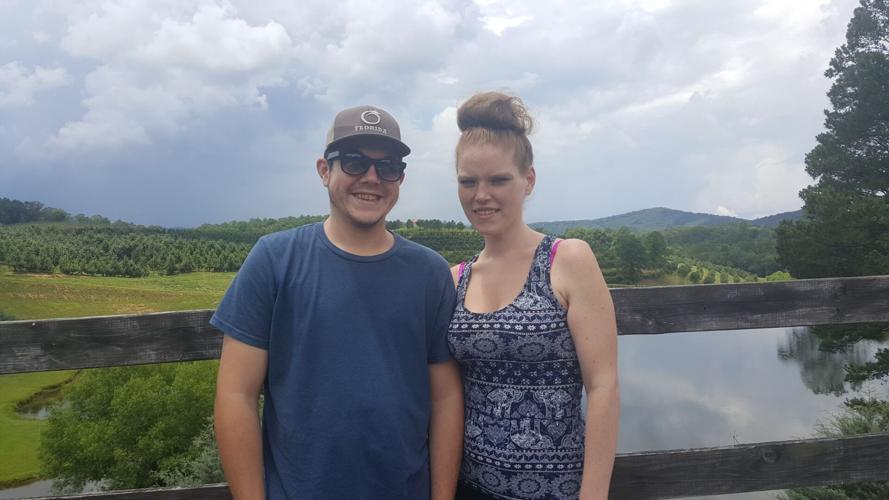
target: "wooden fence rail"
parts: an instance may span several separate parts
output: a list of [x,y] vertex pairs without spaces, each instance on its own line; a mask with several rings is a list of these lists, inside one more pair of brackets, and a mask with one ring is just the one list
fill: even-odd
[[[638,500],[736,493],[889,479],[886,461],[886,451],[889,447],[889,432],[845,438],[834,438],[748,444],[727,447],[620,454],[616,457],[610,498],[623,500]],[[189,488],[163,488],[119,491],[59,497],[43,497],[46,499],[136,500],[231,499],[227,487],[221,484]]]
[[[889,321],[889,276],[872,277],[816,279],[781,282],[612,289],[611,293],[615,304],[619,331],[621,335],[724,330]],[[151,314],[44,320],[0,322],[0,374],[210,359],[219,358],[222,334],[207,324],[213,310],[200,310]]]
[[[881,480],[889,480],[889,432],[863,436],[747,444],[718,448],[647,452],[618,455],[612,480],[612,498],[625,499],[671,498]],[[858,277],[763,283],[612,289],[620,335],[764,328],[889,321],[889,276]],[[0,322],[0,374],[213,359],[218,358],[221,345],[221,333],[208,325],[212,310],[66,319]],[[195,488],[151,489],[102,493],[57,498],[176,500],[181,499],[229,499],[225,485],[207,485]]]

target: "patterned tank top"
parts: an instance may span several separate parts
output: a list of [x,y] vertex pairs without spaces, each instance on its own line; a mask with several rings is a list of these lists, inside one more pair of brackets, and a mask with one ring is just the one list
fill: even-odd
[[572,338],[567,326],[567,312],[556,299],[550,283],[552,236],[546,236],[538,246],[524,287],[512,303],[499,310],[487,313],[474,313],[464,307],[465,295],[478,254],[466,263],[457,285],[457,305],[450,324],[448,338],[450,349],[461,367],[465,402],[464,455],[460,479],[471,487],[496,498],[517,499],[577,499],[581,482],[584,448],[584,422],[581,413],[582,378]]

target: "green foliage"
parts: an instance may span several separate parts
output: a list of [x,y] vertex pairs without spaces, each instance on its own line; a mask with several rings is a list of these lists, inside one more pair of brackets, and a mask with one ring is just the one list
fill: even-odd
[[16,319],[11,315],[0,311],[0,321],[11,321]]
[[697,270],[692,270],[687,276],[688,281],[692,283],[699,283],[701,280],[701,273]]
[[[135,277],[157,274],[170,275],[198,271],[236,271],[254,243],[263,235],[324,220],[324,216],[301,216],[278,219],[256,219],[201,226],[194,229],[168,229],[152,226],[141,226],[119,222],[100,224],[67,223],[63,224],[22,224],[0,227],[0,263],[5,263],[18,272]],[[389,225],[405,237],[436,250],[452,263],[467,259],[483,248],[483,238],[473,230],[468,230],[459,222],[422,219],[408,224],[397,221]]]
[[641,277],[642,268],[648,264],[648,255],[642,241],[627,229],[623,229],[618,231],[614,246],[618,258],[619,266],[624,279],[628,283],[637,283]]
[[867,362],[862,365],[850,365],[846,367],[846,380],[853,383],[859,383],[873,379],[880,379],[889,376],[889,349],[881,349],[875,355],[875,360],[871,362]]
[[55,273],[134,277],[147,276],[150,272],[169,274],[197,271],[236,271],[248,252],[251,244],[188,238],[175,231],[122,224],[106,226],[59,224],[0,226],[0,262],[5,263],[18,272]]
[[174,486],[187,487],[207,484],[220,483],[225,481],[215,437],[213,421],[211,416],[206,422],[199,434],[192,440],[191,445],[186,452],[164,461],[156,475],[160,483],[167,486]]
[[783,271],[777,271],[767,276],[766,277],[766,281],[770,282],[775,281],[788,281],[793,279],[789,272]]
[[[837,437],[889,431],[889,402],[873,399],[865,399],[857,398],[846,401],[844,411],[833,418],[826,424],[820,427],[819,434],[824,437]],[[889,482],[869,482],[854,484],[823,487],[792,489],[777,497],[782,500],[884,500],[889,497]]]
[[405,221],[404,222],[396,218],[395,220],[387,221],[386,225],[387,229],[394,230],[410,227],[415,228],[430,229],[434,230],[441,229],[466,229],[466,226],[462,222],[452,221],[443,221],[436,219],[420,219]]
[[703,284],[711,284],[715,283],[716,279],[715,278],[715,273],[712,271],[708,271],[704,277],[702,281]]
[[449,262],[453,264],[468,259],[482,250],[484,243],[483,237],[476,230],[466,229],[424,229],[420,227],[405,227],[396,230],[396,233],[407,239],[423,245],[438,252]]
[[665,231],[664,236],[666,241],[675,253],[715,264],[741,269],[753,274],[764,276],[778,270],[774,230],[747,224],[731,224],[721,226],[678,228]]
[[653,231],[646,234],[643,238],[643,243],[646,250],[648,262],[651,267],[662,268],[666,265],[667,249],[667,243],[662,233],[658,231]]
[[[792,275],[801,278],[876,275],[889,274],[889,201],[884,197],[862,195],[822,180],[816,185],[804,189],[801,195],[806,201],[806,209],[810,214],[809,219],[778,225],[777,234],[779,259]],[[887,189],[889,189],[889,175],[887,175]]]
[[52,409],[40,445],[44,476],[56,478],[53,486],[60,491],[74,491],[82,488],[87,481],[95,481],[110,489],[140,488],[164,484],[160,473],[164,470],[170,471],[177,458],[193,453],[192,444],[200,434],[212,412],[217,362],[199,362],[90,370],[72,388],[64,404]]
[[263,235],[281,231],[304,225],[323,221],[327,216],[299,216],[274,219],[269,218],[263,219],[258,218],[247,221],[234,221],[218,224],[205,224],[193,229],[177,230],[167,230],[186,239],[193,239],[216,240],[235,243],[245,243],[252,245]]
[[690,268],[686,263],[682,262],[681,262],[677,264],[676,268],[676,272],[678,276],[682,277],[686,277],[690,272]]
[[69,220],[71,216],[62,210],[49,207],[44,207],[41,203],[34,201],[30,201],[24,202],[17,200],[5,198],[0,198],[0,225],[14,224],[30,222],[56,222]]

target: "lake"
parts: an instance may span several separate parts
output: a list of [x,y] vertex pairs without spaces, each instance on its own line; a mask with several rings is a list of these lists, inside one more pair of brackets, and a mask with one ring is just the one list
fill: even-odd
[[[884,384],[873,382],[842,395],[844,363],[869,361],[880,344],[872,341],[862,341],[842,352],[826,353],[818,351],[819,340],[805,328],[770,329],[635,336],[621,336],[619,344],[619,361],[622,407],[618,447],[620,452],[704,447],[813,437],[817,423],[829,420],[842,406],[844,400],[853,395],[873,394],[887,396],[889,392]],[[710,498],[747,500],[773,498],[776,493],[750,493],[716,496]]]
[[[843,365],[849,362],[859,363],[871,358],[880,344],[872,341],[862,341],[839,353],[818,352],[819,340],[805,328],[774,329],[636,336],[621,336],[619,343],[619,362],[622,408],[618,448],[620,452],[706,447],[812,437],[819,422],[825,422],[842,407],[843,400],[853,395],[873,394],[889,397],[886,385],[874,382],[844,394]],[[12,498],[22,495],[36,496],[49,494],[50,481],[43,481],[17,489],[0,491],[0,498]],[[774,498],[775,492],[699,497],[697,498],[758,500]]]

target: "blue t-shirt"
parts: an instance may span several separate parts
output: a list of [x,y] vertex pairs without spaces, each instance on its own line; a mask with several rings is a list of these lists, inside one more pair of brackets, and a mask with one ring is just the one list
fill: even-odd
[[269,499],[421,499],[429,497],[428,430],[430,411],[428,364],[449,360],[446,335],[456,296],[447,263],[437,253],[396,235],[392,249],[376,256],[357,256],[339,249],[326,237],[321,222],[265,236],[252,249],[209,323],[241,342],[268,350],[268,370],[264,385],[263,446],[266,491]]

